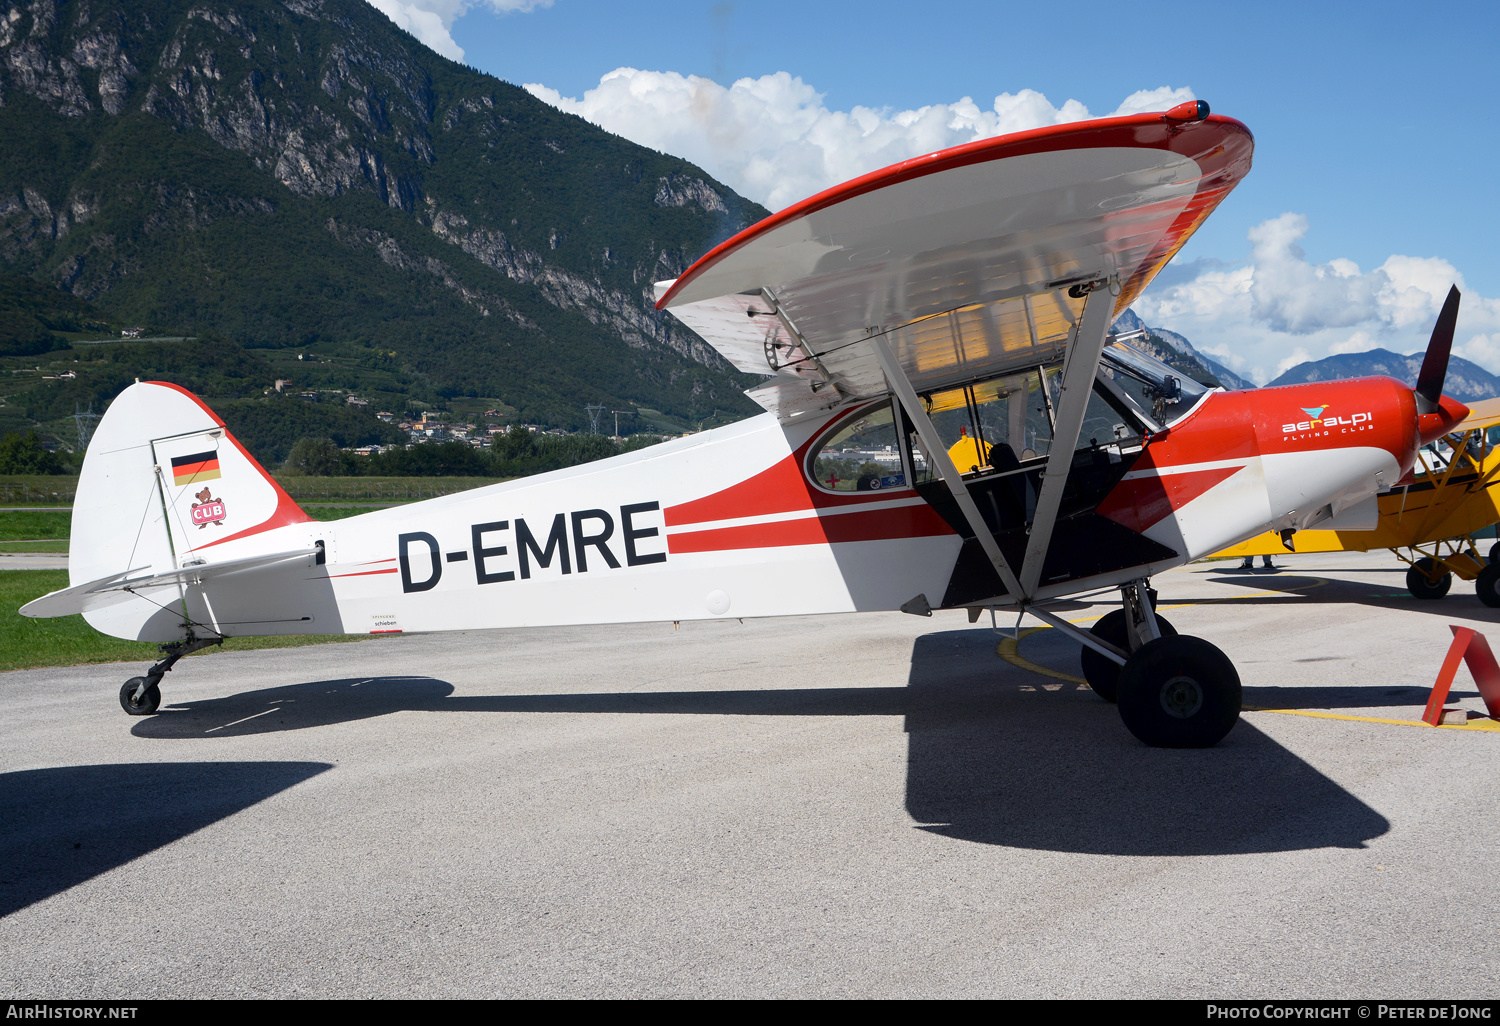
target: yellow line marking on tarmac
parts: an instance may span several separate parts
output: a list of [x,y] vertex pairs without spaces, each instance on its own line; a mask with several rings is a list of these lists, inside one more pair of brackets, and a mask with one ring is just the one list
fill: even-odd
[[[1423,727],[1432,726],[1423,721],[1359,716],[1307,710],[1279,709],[1260,707],[1244,706],[1242,711],[1266,712],[1315,718]],[[1500,724],[1486,717],[1463,724],[1440,724],[1438,729],[1478,730],[1483,731],[1500,731]]]
[[[1087,681],[1083,678],[1035,664],[1019,655],[1018,649],[1019,641],[1012,637],[1004,637],[997,647],[997,655],[1021,669],[1040,675],[1071,682],[1087,686]],[[1047,625],[1028,628],[1021,632],[1021,638],[1025,638],[1034,632],[1053,629]]]
[[[1004,636],[997,647],[997,655],[1018,668],[1038,675],[1075,683],[1087,687],[1087,681],[1083,678],[1033,663],[1019,654],[1019,642],[1037,632],[1054,629],[1046,625],[1023,629],[1018,637]],[[1423,721],[1360,716],[1316,711],[1244,706],[1244,712],[1264,712],[1313,718],[1423,727],[1431,726]],[[1500,722],[1485,717],[1462,724],[1442,724],[1439,729],[1449,729],[1500,732]],[[1077,624],[1099,617],[1089,616],[1066,622]],[[1159,607],[1165,609],[1181,608],[1190,603]]]

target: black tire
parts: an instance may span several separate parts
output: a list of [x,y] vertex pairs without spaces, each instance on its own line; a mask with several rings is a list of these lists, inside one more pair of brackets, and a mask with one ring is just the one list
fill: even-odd
[[1237,723],[1242,703],[1242,687],[1233,664],[1224,653],[1203,639],[1181,635],[1155,639],[1134,652],[1121,671],[1118,683],[1118,703],[1122,720],[1134,736],[1151,747],[1172,748],[1206,748],[1217,744]]
[[1488,562],[1492,564],[1500,563],[1500,541],[1498,541],[1489,549]]
[[1439,564],[1432,557],[1422,557],[1406,573],[1406,583],[1409,591],[1413,597],[1420,599],[1439,599],[1447,594],[1452,584],[1452,572],[1445,572],[1433,581],[1432,577],[1439,569]]
[[160,706],[161,694],[158,685],[153,684],[146,688],[138,703],[134,697],[137,688],[146,680],[142,677],[135,677],[127,681],[120,690],[120,703],[125,712],[131,715],[149,715],[155,713]]
[[1482,569],[1478,575],[1475,582],[1476,595],[1482,603],[1489,607],[1500,608],[1500,564],[1492,563]]
[[[1081,663],[1083,675],[1094,692],[1108,702],[1116,702],[1118,678],[1122,667],[1093,649],[1085,646],[1081,650]],[[1107,614],[1093,625],[1090,630],[1095,637],[1128,651],[1125,610],[1117,609]],[[1176,636],[1178,632],[1164,617],[1157,614],[1156,618],[1160,633],[1164,636]]]

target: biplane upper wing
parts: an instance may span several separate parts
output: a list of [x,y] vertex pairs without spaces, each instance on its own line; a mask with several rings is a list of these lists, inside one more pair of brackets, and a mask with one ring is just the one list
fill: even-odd
[[1489,428],[1500,424],[1500,396],[1466,404],[1471,412],[1453,431],[1458,433]]
[[1113,314],[1126,308],[1249,169],[1254,141],[1244,125],[1193,103],[1164,114],[1147,114],[1058,126],[980,141],[900,163],[811,197],[768,218],[715,248],[674,281],[658,285],[658,308],[670,310],[741,370],[776,375],[781,379],[750,393],[780,417],[890,392],[872,339],[884,338],[912,387],[923,391],[1052,359],[1067,352],[1092,288],[1108,288]]
[[[702,335],[739,369],[776,375],[748,393],[781,420],[894,392],[1010,595],[1027,602],[1035,593],[1108,327],[1248,171],[1254,143],[1247,127],[1194,101],[1168,111],[1058,126],[980,141],[899,163],[811,197],[768,218],[713,249],[674,281],[658,284],[658,303]],[[1007,564],[921,404],[919,394],[1061,359],[1065,360],[1053,439],[1021,568]]]

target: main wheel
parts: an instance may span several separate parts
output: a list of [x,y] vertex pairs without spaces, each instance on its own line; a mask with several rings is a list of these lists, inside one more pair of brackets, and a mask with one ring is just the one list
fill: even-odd
[[155,713],[160,705],[161,695],[158,685],[153,684],[146,688],[138,701],[134,698],[138,687],[146,681],[144,677],[135,677],[127,681],[122,687],[119,695],[122,708],[130,715],[149,715]]
[[1224,653],[1203,639],[1179,635],[1154,639],[1133,653],[1118,675],[1118,704],[1124,725],[1140,740],[1153,747],[1180,748],[1206,748],[1218,743],[1237,722],[1242,702],[1241,684],[1233,664]]
[[1440,566],[1432,557],[1422,557],[1406,573],[1406,584],[1412,596],[1421,599],[1438,599],[1447,594],[1452,585],[1452,572],[1443,572],[1441,576],[1437,576]]
[[1476,579],[1475,584],[1476,595],[1484,605],[1491,607],[1500,607],[1500,563],[1492,562],[1481,570]]
[[1492,564],[1496,563],[1500,563],[1500,541],[1498,541],[1489,549],[1488,562]]
[[[1090,647],[1084,646],[1081,651],[1081,663],[1083,675],[1091,687],[1100,697],[1109,702],[1116,702],[1117,683],[1122,667]],[[1127,634],[1126,615],[1124,609],[1118,609],[1106,614],[1089,629],[1094,636],[1121,649],[1129,650]],[[1163,617],[1157,614],[1156,620],[1162,636],[1176,636],[1178,631]]]

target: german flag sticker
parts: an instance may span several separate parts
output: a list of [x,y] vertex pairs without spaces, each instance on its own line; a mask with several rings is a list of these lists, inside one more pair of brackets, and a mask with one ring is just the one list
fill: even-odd
[[217,479],[221,477],[219,460],[216,450],[201,453],[175,457],[171,460],[174,485],[180,486]]

